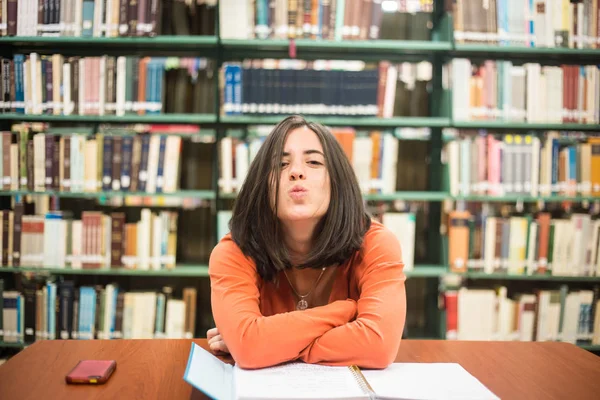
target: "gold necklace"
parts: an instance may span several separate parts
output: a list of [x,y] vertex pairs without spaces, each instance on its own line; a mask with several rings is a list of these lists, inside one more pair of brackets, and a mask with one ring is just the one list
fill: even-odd
[[309,296],[317,285],[321,278],[324,272],[326,267],[323,267],[321,273],[316,281],[314,285],[308,293],[304,295],[300,295],[296,290],[292,284],[287,274],[286,270],[284,270],[284,273],[290,285],[290,286],[294,292],[300,299],[297,304],[296,307],[297,310],[304,310],[308,308],[308,304],[305,298]]

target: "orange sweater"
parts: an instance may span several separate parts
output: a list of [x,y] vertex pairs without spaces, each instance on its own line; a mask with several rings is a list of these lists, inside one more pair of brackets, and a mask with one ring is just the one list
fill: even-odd
[[347,262],[339,267],[327,305],[300,311],[295,310],[296,301],[288,286],[264,282],[257,273],[255,263],[244,255],[229,235],[225,236],[213,250],[209,263],[212,309],[217,328],[237,364],[243,368],[262,368],[293,360],[330,365],[356,365],[366,368],[384,368],[394,361],[398,351],[405,322],[406,310],[405,278],[400,245],[395,236],[380,223],[373,221],[371,227],[365,236],[362,248]]

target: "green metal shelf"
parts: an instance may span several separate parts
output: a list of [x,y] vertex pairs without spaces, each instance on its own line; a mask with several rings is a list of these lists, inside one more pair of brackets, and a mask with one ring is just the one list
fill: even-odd
[[[297,39],[293,41],[296,48],[296,57],[302,59],[348,59],[373,60],[406,58],[429,58],[432,54],[449,52],[452,48],[451,41],[406,41],[384,40],[349,41]],[[257,39],[246,40],[232,39],[221,39],[224,59],[232,59],[250,57],[255,58],[257,54],[265,58],[290,58],[290,53],[292,41],[285,39],[267,39],[263,40]]]
[[[449,118],[432,117],[399,117],[389,118],[367,117],[326,116],[324,117],[318,117],[310,118],[324,125],[333,126],[377,127],[450,127],[450,122]],[[243,115],[239,116],[224,116],[220,117],[220,122],[225,125],[262,125],[276,124],[282,120],[283,116],[275,115]]]
[[449,54],[451,57],[474,58],[499,59],[503,58],[512,59],[519,59],[539,61],[540,60],[551,60],[556,59],[563,60],[567,59],[575,61],[588,61],[596,63],[600,56],[600,51],[597,49],[581,49],[556,47],[552,48],[515,46],[479,45],[481,44],[462,44],[456,43]]
[[143,276],[174,277],[208,277],[208,266],[204,265],[180,265],[173,269],[147,270],[142,270],[119,268],[77,269],[53,267],[0,267],[0,273],[14,273],[23,272],[56,275],[94,275],[117,276]]
[[215,124],[217,120],[216,114],[166,114],[126,115],[122,116],[110,115],[98,116],[100,115],[72,115],[28,114],[6,113],[0,115],[0,120],[10,120],[30,122],[68,122],[91,123],[143,123],[150,124],[154,123],[158,124],[162,123],[173,124]]
[[460,129],[486,129],[509,130],[546,130],[569,131],[600,131],[600,124],[589,124],[567,123],[538,123],[516,122],[497,120],[480,120],[476,121],[456,121],[452,122],[452,127]]
[[482,272],[477,272],[455,273],[448,272],[448,274],[452,274],[457,276],[461,276],[469,279],[504,280],[540,281],[553,281],[562,282],[566,281],[575,282],[600,282],[600,276],[567,276],[545,275],[522,275],[516,274],[494,273],[489,274]]
[[21,342],[8,342],[0,341],[0,348],[23,348],[29,345]]
[[[180,265],[173,269],[149,270],[140,270],[121,268],[116,268],[110,269],[106,268],[94,269],[77,269],[53,267],[0,267],[0,273],[16,273],[20,272],[35,273],[55,275],[86,275],[129,276],[157,276],[166,277],[170,276],[179,277],[208,277],[208,266],[204,265]],[[446,267],[441,265],[416,265],[413,270],[405,272],[408,277],[439,277],[447,272]]]
[[467,196],[458,196],[452,197],[453,200],[488,202],[536,202],[540,201],[549,202],[557,202],[570,201],[574,202],[591,201],[600,201],[600,197],[586,196],[536,196],[538,197],[523,195],[488,196],[484,195],[471,195]]
[[439,277],[447,274],[447,267],[443,265],[415,265],[413,269],[409,271],[405,271],[406,276],[410,278],[419,277]]
[[[399,51],[417,51],[423,53],[429,53],[432,51],[447,51],[452,49],[451,42],[447,41],[393,40],[348,40],[344,41],[328,40],[294,39],[295,44],[297,49],[318,49],[330,51],[333,50],[343,50],[355,52],[360,50],[371,51],[384,50]],[[222,39],[221,44],[224,49],[242,49],[265,50],[281,48],[287,49],[291,45],[291,40],[285,39]]]
[[600,352],[600,345],[587,345],[579,344],[577,346],[585,350],[597,352]]
[[32,191],[22,191],[0,191],[0,196],[9,195],[46,195],[67,198],[110,198],[133,197],[144,197],[155,198],[164,197],[210,199],[214,199],[215,195],[214,191],[208,190],[184,190],[171,193],[156,193],[112,191],[100,192],[71,192],[49,191],[38,192]]
[[396,200],[419,201],[443,201],[449,197],[448,193],[444,192],[412,191],[397,192],[389,194],[367,194],[363,195],[363,199],[371,201],[391,201]]
[[112,53],[116,50],[120,51],[131,50],[143,50],[153,52],[168,52],[173,53],[196,52],[200,49],[217,49],[218,40],[216,36],[159,36],[152,37],[46,37],[42,36],[28,37],[0,37],[0,46],[7,46],[27,50],[48,50],[55,51],[60,48],[69,50],[80,49],[87,51],[103,52]]

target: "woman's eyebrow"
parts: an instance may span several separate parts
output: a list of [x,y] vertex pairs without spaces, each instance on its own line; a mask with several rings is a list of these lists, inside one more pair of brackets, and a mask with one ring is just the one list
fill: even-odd
[[[306,155],[315,154],[319,154],[322,156],[324,156],[323,152],[319,151],[321,150],[313,149],[308,149],[310,150],[305,150],[303,153]],[[283,152],[282,155],[283,157],[290,156],[290,153],[288,152]]]

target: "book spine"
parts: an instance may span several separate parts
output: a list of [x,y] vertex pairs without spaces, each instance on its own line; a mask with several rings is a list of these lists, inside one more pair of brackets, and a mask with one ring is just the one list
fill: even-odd
[[6,28],[8,36],[17,36],[17,29],[18,7],[18,0],[4,0],[7,1],[7,14],[6,18],[7,24],[7,28]]
[[122,155],[121,182],[121,190],[126,191],[130,190],[131,183],[132,167],[132,153],[133,143],[134,137],[129,136],[123,137],[122,144]]

